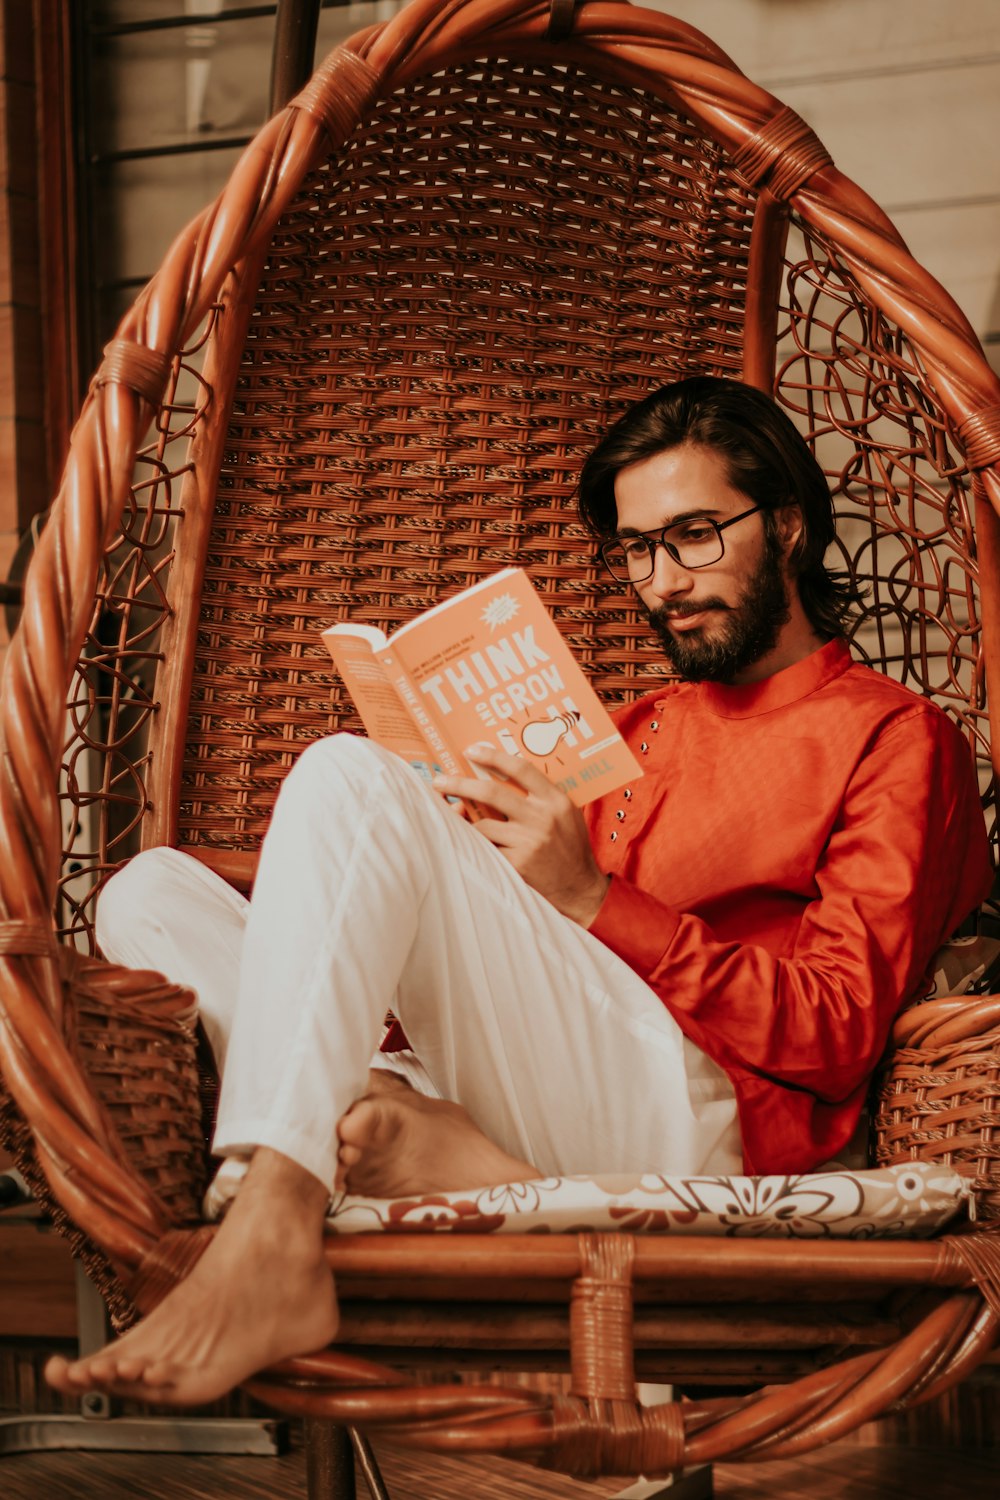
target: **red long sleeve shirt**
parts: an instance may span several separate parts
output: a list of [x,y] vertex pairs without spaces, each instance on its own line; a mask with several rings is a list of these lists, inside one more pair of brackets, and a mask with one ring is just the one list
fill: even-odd
[[727,1071],[736,1093],[747,1171],[803,1171],[831,1158],[849,1141],[857,1125],[869,1080],[900,1006],[924,992],[931,957],[989,890],[992,874],[971,755],[959,732],[935,706],[873,670],[853,662],[845,644],[835,640],[781,673],[749,686],[673,683],[619,711],[616,722],[644,766],[643,778],[585,809],[598,862],[613,881],[591,930],[655,990],[687,1036]]

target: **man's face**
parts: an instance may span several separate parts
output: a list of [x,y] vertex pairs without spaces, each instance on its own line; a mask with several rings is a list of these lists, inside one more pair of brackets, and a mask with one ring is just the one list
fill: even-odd
[[[721,533],[726,551],[719,561],[694,571],[683,568],[662,546],[656,549],[653,576],[634,585],[672,666],[687,680],[734,681],[774,650],[790,615],[790,587],[781,539],[766,534],[762,514],[757,512]],[[712,449],[686,444],[625,467],[617,476],[615,490],[619,534],[653,531],[678,520],[706,517],[721,524],[751,508],[753,501],[730,484],[724,459]]]

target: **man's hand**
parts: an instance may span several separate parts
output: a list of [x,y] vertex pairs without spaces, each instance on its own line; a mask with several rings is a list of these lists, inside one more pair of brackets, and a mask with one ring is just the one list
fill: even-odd
[[581,811],[535,767],[523,759],[479,745],[469,759],[506,779],[502,780],[438,776],[432,785],[443,796],[459,797],[499,816],[480,818],[475,825],[508,859],[524,880],[562,912],[583,927],[590,927],[602,903],[610,880],[596,864]]

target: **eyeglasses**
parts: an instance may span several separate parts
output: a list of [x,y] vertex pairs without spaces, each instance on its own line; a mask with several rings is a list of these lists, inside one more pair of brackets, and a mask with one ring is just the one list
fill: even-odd
[[663,546],[675,562],[686,569],[695,570],[718,562],[724,555],[725,547],[722,531],[761,510],[762,506],[755,506],[721,523],[706,517],[698,517],[669,524],[657,530],[612,539],[603,543],[600,548],[603,563],[614,578],[635,583],[644,581],[654,574],[656,547]]

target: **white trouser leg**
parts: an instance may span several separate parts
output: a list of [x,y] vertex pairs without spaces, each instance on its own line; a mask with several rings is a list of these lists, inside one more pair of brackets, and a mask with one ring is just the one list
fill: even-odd
[[157,970],[176,983],[192,988],[198,996],[200,1016],[219,1071],[223,1071],[236,1006],[243,937],[250,902],[193,857],[165,847],[139,853],[110,880],[98,897],[95,927],[99,947],[109,960],[132,968]]
[[[99,895],[95,926],[99,946],[107,959],[131,968],[154,970],[193,990],[198,995],[199,1013],[220,1077],[223,1072],[237,1001],[244,932],[251,903],[219,876],[191,856],[166,846],[140,852],[110,880]],[[412,1051],[373,1055],[372,1066],[397,1073],[419,1091],[432,1095],[437,1091]]]
[[525,885],[493,846],[439,801],[401,761],[362,740],[339,735],[309,748],[286,779],[265,844],[243,941],[239,1000],[223,1086],[216,1147],[223,1154],[244,1154],[262,1144],[287,1154],[327,1183],[335,1175],[337,1119],[360,1094],[385,1010],[391,1005],[440,1093],[461,1102],[492,1141],[548,1172],[739,1170],[733,1094],[719,1069],[687,1042],[654,993],[617,957]]
[[[287,777],[264,845],[245,935],[239,999],[221,1097],[216,1148],[225,1153],[265,1144],[290,1156],[327,1183],[334,1179],[337,1119],[361,1093],[385,1010],[391,1005],[439,1092],[464,1104],[480,1128],[502,1148],[550,1173],[702,1169],[721,1152],[733,1166],[732,1093],[714,1065],[689,1046],[655,995],[622,961],[528,887],[486,839],[441,803],[400,759],[359,738],[341,735],[310,746]],[[693,1069],[709,1079],[717,1102],[701,1107],[688,1078]]]

